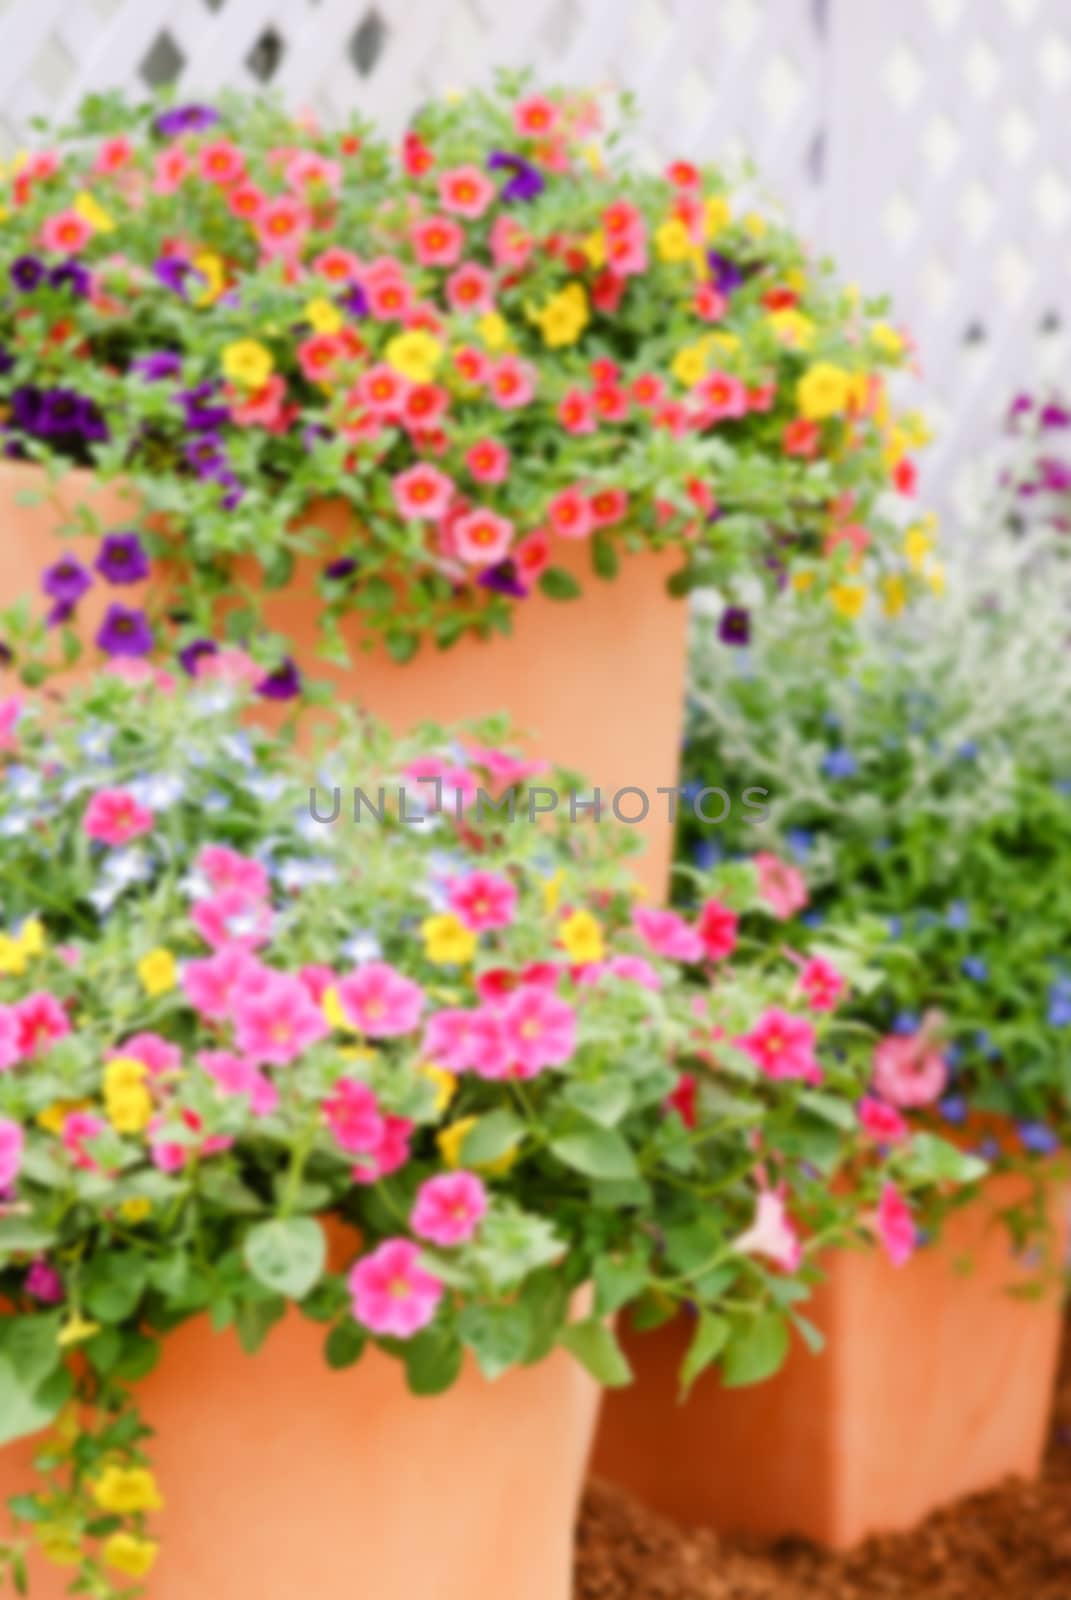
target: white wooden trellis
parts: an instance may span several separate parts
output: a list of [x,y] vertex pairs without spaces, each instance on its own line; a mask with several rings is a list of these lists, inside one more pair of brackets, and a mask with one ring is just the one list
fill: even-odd
[[649,156],[717,156],[746,149],[800,226],[870,293],[888,291],[917,341],[924,373],[921,396],[942,430],[929,466],[928,487],[944,500],[959,468],[990,443],[1008,395],[1059,369],[1067,354],[1065,325],[1071,314],[1071,179],[1061,115],[1071,83],[1071,0],[0,0],[0,153],[25,141],[33,118],[65,114],[86,91],[177,81],[191,95],[271,83],[294,105],[331,117],[357,106],[393,132],[428,97],[484,80],[494,66],[530,64],[548,81],[617,83],[638,93]]

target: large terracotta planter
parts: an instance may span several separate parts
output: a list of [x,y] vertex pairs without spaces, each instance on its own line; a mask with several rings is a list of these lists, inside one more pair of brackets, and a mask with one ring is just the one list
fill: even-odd
[[[242,1352],[233,1333],[214,1334],[206,1318],[193,1321],[168,1338],[161,1364],[140,1390],[144,1414],[156,1431],[150,1450],[167,1507],[151,1524],[164,1543],[148,1587],[153,1600],[192,1600],[196,1596],[235,1600],[503,1600],[568,1600],[572,1592],[573,1532],[601,1392],[565,1351],[489,1384],[471,1364],[447,1394],[421,1400],[408,1394],[400,1364],[374,1350],[341,1374],[329,1370],[322,1359],[323,1329],[292,1313],[254,1358]],[[21,1442],[0,1455],[0,1490],[4,1499],[30,1484],[29,1447]],[[70,1573],[34,1558],[32,1600],[62,1600]]]
[[[996,1212],[1022,1194],[1021,1178],[993,1178],[979,1199],[956,1216],[939,1246],[920,1251],[906,1267],[894,1270],[877,1251],[840,1254],[827,1263],[829,1278],[806,1310],[826,1335],[826,1348],[817,1358],[797,1344],[782,1372],[764,1385],[730,1391],[710,1372],[699,1380],[685,1405],[678,1404],[677,1372],[692,1329],[685,1316],[648,1335],[622,1332],[637,1384],[609,1396],[595,1455],[595,1471],[683,1524],[774,1535],[798,1534],[834,1549],[848,1547],[874,1532],[911,1528],[936,1507],[1015,1475],[1033,1477],[1039,1469],[1050,1417],[1063,1317],[1058,1290],[1029,1301],[1005,1292],[1030,1276],[1026,1265],[1016,1262]],[[1054,1181],[1048,1190],[1053,1228],[1062,1249],[1067,1237],[1067,1188]]]
[[[340,700],[359,703],[401,733],[423,720],[456,722],[505,711],[522,731],[531,754],[580,771],[601,788],[605,816],[612,819],[611,800],[623,788],[641,789],[649,799],[649,815],[634,827],[647,846],[637,873],[650,892],[661,897],[667,885],[673,836],[669,796],[656,792],[677,782],[686,656],[686,607],[666,593],[665,582],[678,558],[674,551],[623,556],[618,578],[606,583],[591,574],[587,545],[562,539],[555,550],[555,564],[574,572],[584,584],[581,599],[558,603],[536,594],[516,607],[512,635],[485,641],[466,639],[446,653],[426,644],[412,662],[398,665],[379,647],[367,654],[353,653],[353,665],[342,670],[317,660],[315,567],[300,561],[288,588],[266,597],[267,624],[292,639],[299,664],[336,684]],[[17,505],[18,491],[45,483],[37,468],[0,462],[0,521],[5,553],[0,570],[0,610],[21,595],[38,593],[40,574],[67,544],[54,536],[81,500],[94,506],[105,528],[130,526],[132,506],[118,487],[97,485],[87,474],[68,473],[47,503],[30,508]],[[341,503],[316,510],[315,525],[344,534],[350,512]],[[86,603],[83,630],[90,638],[99,623],[103,583]],[[637,816],[643,809],[639,796],[620,797],[622,818]],[[96,541],[92,535],[69,546],[91,561]],[[120,589],[106,597],[137,604],[137,590]],[[346,635],[352,647],[360,643],[357,621]]]

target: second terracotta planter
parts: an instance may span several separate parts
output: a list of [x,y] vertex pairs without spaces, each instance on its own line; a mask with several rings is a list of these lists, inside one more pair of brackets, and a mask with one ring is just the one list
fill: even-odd
[[[317,658],[319,602],[315,587],[318,566],[302,560],[287,588],[264,596],[266,623],[289,639],[303,669],[332,682],[341,701],[361,705],[400,733],[425,720],[453,723],[506,712],[522,734],[529,754],[581,772],[600,788],[604,818],[612,820],[615,794],[621,820],[647,815],[632,827],[646,845],[636,873],[651,894],[661,897],[668,883],[673,833],[669,789],[677,780],[686,659],[687,606],[667,594],[665,584],[680,558],[675,551],[622,556],[618,578],[608,583],[592,574],[586,543],[560,540],[553,561],[579,578],[584,592],[578,599],[558,603],[538,593],[515,605],[512,634],[484,641],[468,637],[445,653],[426,643],[413,661],[399,665],[379,646],[362,654],[359,622],[344,630],[354,664],[340,669]],[[45,487],[39,468],[0,462],[0,523],[4,531],[4,558],[0,573],[0,608],[40,592],[40,575],[67,547],[91,563],[98,540],[89,534],[71,544],[56,536],[80,503],[94,509],[104,530],[136,522],[136,508],[119,487],[98,485],[88,474],[69,472],[44,502],[32,507],[19,504],[20,495]],[[83,605],[83,636],[93,639],[106,600],[138,605],[144,592],[97,583]],[[340,540],[352,537],[352,513],[340,502],[310,512],[310,519]],[[97,667],[102,659],[93,651],[88,659]]]
[[[685,1316],[650,1334],[622,1333],[638,1382],[609,1396],[596,1450],[595,1471],[684,1525],[778,1536],[796,1534],[833,1548],[847,1548],[870,1534],[911,1528],[937,1507],[1016,1475],[1034,1477],[1040,1467],[1051,1411],[1063,1320],[1062,1297],[1052,1285],[1040,1299],[1015,1296],[1037,1267],[1015,1258],[998,1212],[1023,1197],[1023,1179],[1009,1176],[991,1179],[978,1199],[954,1217],[939,1245],[921,1250],[905,1268],[893,1269],[877,1251],[840,1254],[828,1262],[828,1280],[805,1310],[826,1335],[826,1349],[816,1358],[798,1344],[778,1376],[755,1388],[727,1389],[710,1372],[700,1378],[686,1404],[678,1403],[678,1370],[692,1330]],[[1066,1247],[1068,1190],[1055,1180],[1047,1188],[1054,1249]]]

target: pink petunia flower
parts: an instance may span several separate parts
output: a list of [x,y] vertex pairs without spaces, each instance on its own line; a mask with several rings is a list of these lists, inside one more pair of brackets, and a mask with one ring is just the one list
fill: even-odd
[[808,904],[808,895],[804,878],[798,870],[769,852],[759,852],[752,858],[758,873],[758,891],[776,917],[786,921]]
[[821,1082],[822,1073],[814,1053],[815,1043],[815,1029],[808,1020],[796,1017],[776,1007],[769,1007],[750,1032],[735,1039],[735,1044],[747,1054],[767,1077],[776,1080],[801,1080],[813,1084]]
[[544,987],[531,985],[522,988],[508,998],[501,1010],[504,1037],[510,1057],[512,1074],[525,1079],[534,1076],[548,1068],[561,1065],[570,1059],[576,1049],[576,1014],[574,1008]]
[[761,1255],[790,1273],[796,1270],[802,1258],[802,1244],[795,1227],[788,1216],[783,1197],[780,1193],[767,1189],[759,1194],[755,1218],[751,1226],[734,1241],[733,1247],[738,1253]]
[[418,1236],[442,1247],[449,1247],[468,1242],[474,1236],[488,1209],[488,1201],[485,1186],[478,1177],[464,1170],[429,1178],[418,1190],[410,1221],[411,1228]]
[[453,266],[460,258],[464,243],[464,234],[459,224],[451,218],[435,215],[421,220],[414,225],[412,232],[414,252],[421,266]]
[[446,1008],[433,1013],[428,1017],[422,1044],[422,1052],[428,1059],[454,1073],[468,1071],[472,1065],[474,1011],[460,1008]]
[[405,518],[438,520],[447,510],[455,491],[455,486],[451,478],[430,464],[418,463],[395,477],[391,485],[393,497],[400,514]]
[[451,909],[468,929],[475,932],[505,928],[511,924],[515,916],[518,896],[514,884],[506,877],[489,871],[477,870],[451,881],[448,890],[448,901]]
[[73,209],[47,217],[41,227],[41,244],[48,251],[68,256],[78,254],[93,237],[93,228],[87,220]]
[[25,1292],[42,1304],[53,1305],[61,1303],[65,1296],[63,1280],[58,1270],[44,1259],[38,1259],[32,1263],[27,1273],[24,1283]]
[[712,898],[705,902],[700,912],[696,927],[696,932],[702,944],[704,952],[708,960],[721,960],[731,955],[736,947],[739,918],[737,914],[721,902]]
[[238,993],[251,994],[270,985],[271,973],[244,946],[231,944],[221,948],[213,956],[187,961],[182,967],[181,982],[189,1002],[202,1018],[211,1021],[225,1021],[231,1017]]
[[883,1187],[875,1220],[877,1234],[893,1267],[903,1266],[914,1253],[918,1240],[917,1228],[910,1208],[894,1183],[886,1183]]
[[0,752],[11,752],[17,748],[16,729],[22,710],[22,701],[20,697],[11,697],[0,702]]
[[535,242],[532,236],[515,218],[505,215],[498,215],[490,231],[489,242],[492,258],[496,266],[518,267],[525,265],[535,249]]
[[445,171],[439,178],[438,188],[440,203],[445,211],[470,219],[478,218],[486,211],[496,197],[497,192],[494,184],[479,167],[471,164]]
[[491,1006],[484,1006],[473,1013],[469,1027],[465,1066],[477,1076],[489,1081],[501,1081],[513,1074],[514,1054],[502,1013]]
[[389,964],[377,961],[367,963],[339,982],[337,990],[340,1003],[353,1025],[368,1037],[374,1038],[399,1036],[411,1032],[418,1026],[424,1004],[424,995],[419,985],[404,976]]
[[579,539],[587,538],[593,530],[594,521],[590,500],[577,486],[560,491],[550,502],[547,508],[547,520],[552,530],[561,537]]
[[451,309],[457,313],[473,315],[489,313],[493,310],[495,282],[491,272],[474,262],[466,262],[450,274],[445,285],[446,298]]
[[721,371],[716,371],[701,380],[695,391],[697,397],[703,404],[704,416],[712,421],[736,418],[746,415],[748,408],[747,388],[739,378]]
[[351,1174],[354,1182],[366,1186],[373,1184],[399,1170],[408,1162],[411,1153],[410,1141],[415,1125],[407,1119],[393,1114],[388,1114],[384,1117],[382,1138],[374,1150],[354,1167]]
[[873,1077],[876,1090],[894,1106],[905,1108],[919,1107],[932,1103],[942,1095],[948,1080],[947,1063],[936,1046],[929,1039],[924,1031],[909,1035],[890,1035],[880,1041],[874,1050]]
[[694,1130],[698,1125],[698,1079],[694,1074],[681,1073],[673,1090],[667,1097],[663,1107],[668,1111],[675,1111],[689,1130]]
[[270,893],[270,881],[266,868],[259,862],[223,845],[206,845],[199,851],[194,864],[194,871],[208,880],[215,892],[234,890],[254,900],[267,898]]
[[74,1166],[84,1171],[99,1171],[99,1164],[88,1152],[87,1145],[106,1131],[107,1126],[103,1119],[89,1112],[77,1111],[68,1114],[64,1119],[61,1136],[61,1141]]
[[233,946],[250,950],[269,941],[272,934],[272,910],[266,903],[251,900],[240,890],[230,889],[194,903],[190,910],[191,922],[206,943],[218,950]]
[[0,1191],[9,1191],[15,1183],[20,1169],[25,1141],[24,1132],[20,1124],[6,1117],[0,1117]]
[[638,955],[624,953],[613,955],[607,965],[607,970],[614,976],[622,980],[632,982],[652,992],[658,992],[662,986],[662,979],[654,967],[644,958]]
[[274,974],[269,986],[254,995],[240,994],[235,1005],[235,1038],[239,1049],[255,1061],[280,1065],[288,1065],[324,1037],[329,1029],[321,1008],[314,1003],[299,978],[289,974]]
[[896,1144],[907,1138],[910,1130],[905,1119],[894,1107],[872,1097],[865,1097],[859,1102],[858,1113],[861,1127],[872,1138],[881,1143]]
[[154,814],[126,790],[119,788],[99,790],[91,797],[83,818],[83,830],[88,837],[111,846],[121,846],[151,831],[154,825]]
[[36,992],[19,1001],[12,1007],[17,1031],[17,1047],[21,1058],[43,1055],[55,1044],[71,1033],[71,1025],[67,1013],[60,1001],[49,992]]
[[262,250],[267,257],[297,257],[311,226],[312,218],[306,206],[290,196],[279,196],[268,201],[255,220],[254,226]]
[[503,559],[509,552],[514,533],[514,525],[510,520],[484,508],[459,518],[454,526],[457,553],[463,560],[476,565],[492,565]]
[[632,915],[633,926],[644,941],[656,954],[668,959],[694,963],[702,960],[705,952],[700,934],[675,912],[649,907],[636,907]]
[[549,538],[541,531],[535,531],[522,540],[511,554],[519,576],[529,582],[535,582],[551,564],[551,548]]
[[363,1153],[372,1154],[382,1145],[386,1126],[375,1095],[369,1086],[357,1080],[345,1077],[338,1080],[323,1105],[323,1112],[331,1133],[341,1148],[351,1154]]
[[832,963],[821,957],[811,957],[804,965],[800,974],[800,985],[812,1010],[821,1011],[833,1011],[847,990],[846,980]]
[[506,447],[494,439],[481,439],[471,446],[465,456],[466,467],[473,479],[481,483],[500,483],[506,481],[510,468],[510,453]]
[[492,401],[501,409],[509,410],[522,408],[530,402],[535,395],[538,375],[535,367],[513,355],[504,355],[491,367],[489,377],[489,391]]
[[387,1241],[356,1263],[347,1280],[353,1298],[353,1318],[377,1335],[408,1339],[433,1321],[444,1292],[443,1283],[421,1267],[419,1248],[408,1240],[396,1239]]
[[153,1032],[144,1032],[133,1036],[108,1054],[108,1058],[134,1059],[142,1063],[151,1076],[157,1077],[178,1071],[182,1062],[182,1053],[179,1047]]

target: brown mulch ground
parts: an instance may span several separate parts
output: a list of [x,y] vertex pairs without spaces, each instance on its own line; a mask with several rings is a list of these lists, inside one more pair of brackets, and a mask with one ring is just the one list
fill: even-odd
[[1071,1330],[1069,1326],[1058,1406],[1044,1479],[1035,1485],[1014,1481],[994,1492],[976,1496],[936,1514],[911,1534],[877,1538],[847,1555],[832,1556],[793,1539],[771,1547],[702,1533],[686,1534],[609,1487],[595,1485],[588,1494],[580,1531],[576,1600],[1071,1600]]

